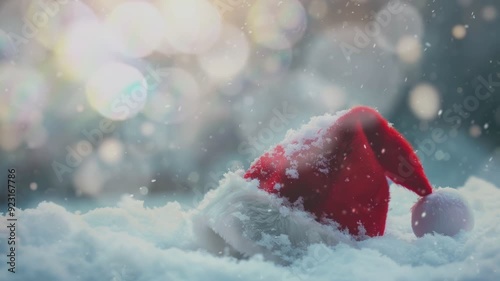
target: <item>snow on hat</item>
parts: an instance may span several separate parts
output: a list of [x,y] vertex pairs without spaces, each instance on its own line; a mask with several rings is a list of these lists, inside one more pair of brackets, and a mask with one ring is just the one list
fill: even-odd
[[286,199],[291,203],[300,202],[305,211],[312,213],[319,222],[333,220],[354,235],[365,234],[371,236],[384,235],[389,203],[389,187],[387,178],[421,196],[430,195],[433,190],[416,155],[411,146],[377,111],[369,107],[359,106],[347,111],[340,112],[334,116],[327,115],[315,118],[306,126],[296,132],[290,132],[286,139],[256,160],[245,174],[245,179],[259,179],[259,188]]

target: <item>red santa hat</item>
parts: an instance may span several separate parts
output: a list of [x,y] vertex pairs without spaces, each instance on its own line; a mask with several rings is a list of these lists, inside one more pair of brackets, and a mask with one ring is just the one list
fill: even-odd
[[474,223],[473,213],[466,201],[457,191],[449,188],[433,190],[416,155],[408,142],[375,110],[367,107],[357,107],[350,110],[314,118],[298,131],[290,131],[284,141],[271,149],[255,161],[246,173],[242,171],[227,173],[217,188],[207,194],[194,213],[193,226],[201,246],[216,254],[227,253],[246,256],[260,254],[268,259],[287,264],[304,253],[309,245],[319,243],[334,245],[340,242],[350,244],[354,241],[344,232],[335,231],[333,222],[356,237],[383,235],[389,206],[389,191],[388,178],[414,192],[421,197],[412,209],[412,229],[417,236],[434,233],[452,236],[464,230],[472,230]]
[[370,236],[384,235],[389,202],[389,187],[387,178],[421,196],[430,195],[433,190],[416,155],[411,146],[375,109],[361,106],[340,113],[331,118],[317,120],[317,125],[299,131],[263,155],[254,162],[244,176],[247,179],[258,179],[260,189],[286,199],[291,203],[299,202],[307,212],[312,213],[319,222],[332,220],[354,235],[365,233]]

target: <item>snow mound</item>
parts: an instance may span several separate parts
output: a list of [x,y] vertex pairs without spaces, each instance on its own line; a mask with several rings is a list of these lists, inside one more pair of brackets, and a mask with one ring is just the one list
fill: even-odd
[[[115,207],[95,209],[84,214],[68,212],[64,207],[52,203],[42,202],[36,209],[18,210],[16,255],[17,254],[16,274],[7,272],[6,216],[1,216],[0,227],[0,262],[1,280],[38,280],[42,281],[75,280],[145,280],[150,281],[163,280],[407,280],[499,280],[500,248],[500,189],[478,178],[471,178],[458,192],[467,199],[474,213],[475,225],[473,231],[452,237],[437,235],[426,235],[421,238],[414,237],[411,227],[411,207],[418,199],[415,194],[395,185],[391,186],[391,201],[385,236],[358,241],[348,239],[328,226],[317,224],[306,214],[296,209],[278,207],[279,200],[255,188],[255,183],[242,181],[240,175],[230,173],[221,183],[219,188],[209,193],[197,209],[188,209],[176,202],[157,208],[144,208],[143,202],[126,197]],[[271,214],[291,217],[299,220],[305,231],[317,233],[328,228],[333,233],[316,236],[304,241],[295,241],[292,235],[259,235],[255,230],[251,234],[262,252],[249,258],[238,258],[215,233],[203,232],[203,227],[219,223],[218,219],[225,218],[227,223],[238,223],[243,231],[251,220],[248,214],[233,212],[237,206],[225,205],[228,201],[246,198],[259,198],[255,204],[271,204]],[[290,265],[284,266],[269,258],[281,254],[291,255]],[[253,223],[264,224],[274,222],[259,212],[262,218]],[[242,190],[235,189],[239,184]]]

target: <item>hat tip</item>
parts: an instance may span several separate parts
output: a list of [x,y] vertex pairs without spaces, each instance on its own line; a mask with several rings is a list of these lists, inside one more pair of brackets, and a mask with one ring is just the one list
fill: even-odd
[[359,105],[354,107],[349,111],[355,112],[357,111],[362,112],[366,112],[366,111],[370,112],[379,113],[377,109],[377,108],[372,107],[365,105]]

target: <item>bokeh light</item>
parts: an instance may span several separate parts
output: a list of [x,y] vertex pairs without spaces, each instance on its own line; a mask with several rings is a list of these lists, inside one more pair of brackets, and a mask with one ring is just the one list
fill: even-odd
[[149,122],[144,122],[141,126],[141,131],[142,135],[147,137],[153,135],[156,129],[155,125]]
[[222,24],[220,15],[215,7],[207,0],[185,0],[181,1],[175,0],[165,0],[160,2],[160,6],[166,22],[165,28],[166,37],[169,44],[177,51],[183,53],[197,54],[208,50],[217,40],[219,36]]
[[216,44],[211,49],[199,56],[199,62],[201,67],[209,76],[218,80],[225,80],[229,79],[237,74],[242,70],[246,63],[249,55],[249,46],[246,38],[242,31],[232,26],[224,26],[220,37]]
[[487,6],[483,7],[482,11],[481,11],[483,19],[490,22],[495,20],[497,16],[497,9],[493,6]]
[[132,57],[143,57],[148,55],[158,48],[163,41],[164,37],[165,23],[161,14],[154,6],[145,2],[131,1],[133,2],[125,2],[117,6],[107,18],[106,23],[110,30],[116,35],[119,42],[117,46],[122,54]]
[[466,27],[462,25],[455,25],[452,29],[452,33],[453,37],[460,40],[464,38],[466,38],[465,37],[467,33]]
[[57,43],[65,33],[68,26],[77,21],[96,21],[98,18],[91,8],[81,1],[68,1],[64,2],[52,1],[30,1],[26,13],[26,19],[34,19],[39,18],[43,21],[36,25],[34,34],[36,39],[45,47],[49,49],[53,49]]
[[327,1],[323,0],[314,0],[309,3],[308,10],[309,15],[316,19],[321,19],[325,17],[328,13],[328,6]]
[[139,70],[129,65],[121,63],[113,62],[104,65],[94,72],[86,84],[86,93],[89,104],[98,112],[109,119],[116,120],[125,120],[134,116],[141,111],[145,104],[147,99],[148,86],[146,80]]
[[402,37],[398,43],[397,48],[397,53],[399,57],[403,62],[411,64],[419,61],[422,55],[422,47],[419,40],[417,38],[409,36],[404,36],[406,37]]
[[118,163],[122,160],[123,156],[124,150],[122,143],[118,140],[113,138],[108,138],[102,142],[98,149],[98,154],[101,160],[106,163],[109,164],[114,164]]
[[416,116],[423,120],[431,120],[437,117],[441,105],[440,102],[440,97],[439,93],[435,87],[430,84],[422,83],[413,88],[410,93],[409,102],[410,107]]
[[277,49],[289,48],[299,41],[302,37],[307,26],[307,19],[305,10],[301,3],[297,0],[290,0],[286,1],[276,0],[258,0],[253,3],[248,15],[249,32],[253,41],[268,48]]
[[80,80],[84,80],[103,63],[111,61],[114,57],[113,46],[117,45],[116,38],[105,27],[100,21],[78,21],[69,27],[61,40],[56,47],[56,57],[57,63],[65,76],[71,79]]
[[378,26],[380,28],[372,28],[369,26],[364,26],[368,30],[372,30],[376,37],[378,45],[384,49],[393,52],[397,52],[398,45],[403,38],[408,37],[412,37],[420,41],[424,32],[424,27],[421,15],[416,8],[409,4],[398,0],[399,5],[397,9],[390,9],[391,5],[395,5],[394,3],[390,3],[378,12],[373,23],[374,26]]
[[471,126],[470,125],[469,131],[470,135],[475,138],[479,137],[482,133],[482,131],[481,127],[475,124]]

